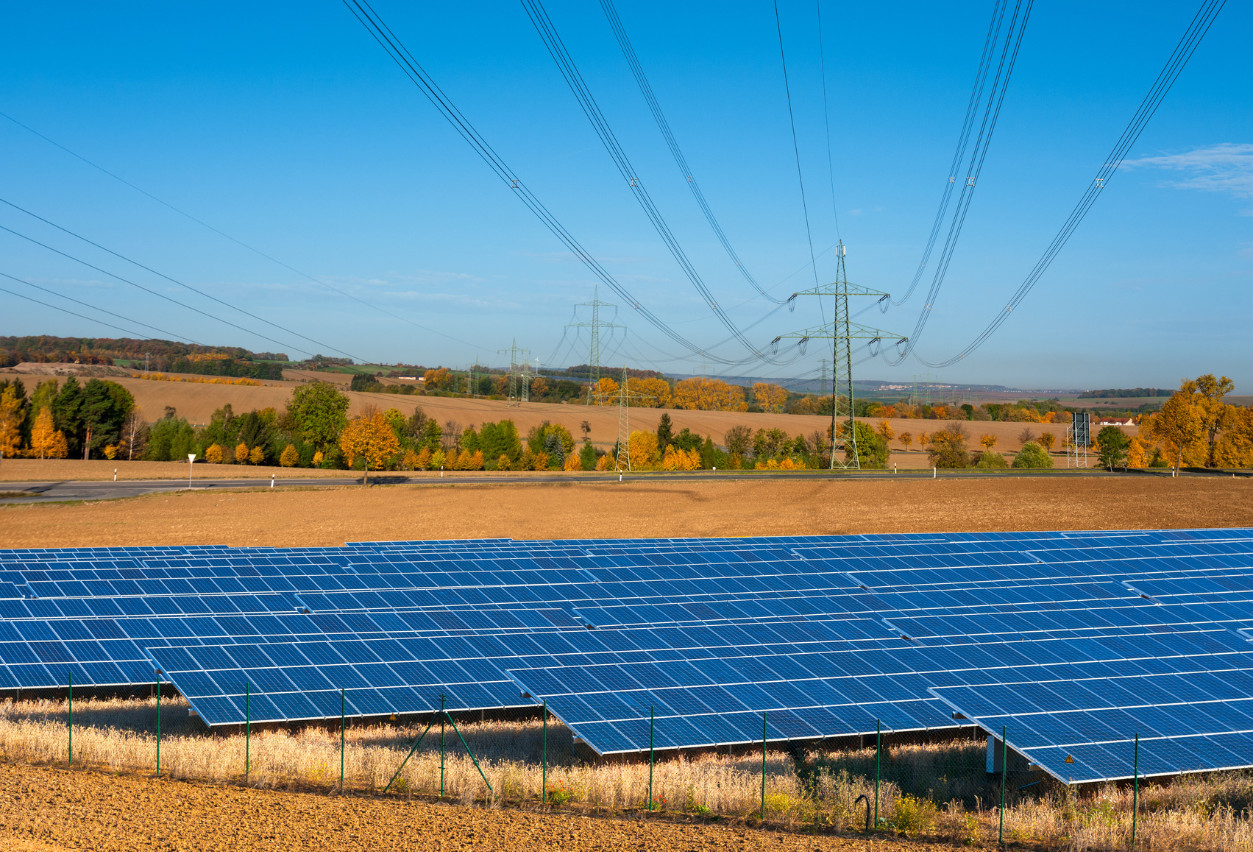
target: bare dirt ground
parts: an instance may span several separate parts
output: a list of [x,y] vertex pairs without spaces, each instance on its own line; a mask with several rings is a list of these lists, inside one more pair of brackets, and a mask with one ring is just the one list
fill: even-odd
[[70,849],[97,852],[162,852],[169,850],[230,850],[234,852],[378,852],[426,850],[485,850],[565,852],[716,850],[764,850],[771,852],[884,849],[905,852],[958,848],[932,842],[874,841],[756,829],[738,825],[700,825],[661,820],[626,820],[479,808],[415,801],[258,790],[0,763],[0,847],[17,852],[62,852]]
[[611,537],[659,537],[944,532],[968,530],[1038,530],[1253,526],[1253,480],[1242,478],[1038,478],[892,481],[882,480],[808,481],[765,480],[483,485],[458,484],[246,491],[174,492],[125,500],[63,505],[6,506],[0,509],[0,546],[17,547],[209,544],[281,546],[338,546],[346,541],[510,537],[524,539]]

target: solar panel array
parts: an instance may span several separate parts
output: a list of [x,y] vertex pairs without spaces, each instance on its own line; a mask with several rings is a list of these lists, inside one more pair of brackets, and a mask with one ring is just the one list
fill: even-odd
[[362,542],[335,548],[166,547],[0,550],[0,690],[47,689],[66,685],[130,688],[168,678],[209,725],[310,720],[339,716],[341,688],[352,716],[428,713],[445,703],[452,711],[531,707],[542,701],[599,754],[636,752],[653,743],[664,749],[760,742],[764,712],[771,740],[812,739],[976,725],[998,735],[1005,725],[1010,747],[1061,780],[1081,782],[1131,776],[1134,761],[1128,738],[1140,733],[1142,775],[1253,766],[1253,649],[1244,630],[1253,630],[1253,529],[1175,531],[1053,532],[639,540]]

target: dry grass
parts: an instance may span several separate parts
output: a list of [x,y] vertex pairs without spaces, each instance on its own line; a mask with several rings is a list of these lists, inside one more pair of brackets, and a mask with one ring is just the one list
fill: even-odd
[[[586,761],[577,758],[568,728],[550,722],[547,796],[542,796],[542,727],[538,721],[467,723],[460,728],[493,789],[488,789],[450,726],[445,732],[444,799],[489,807],[554,808],[609,815],[636,812],[648,807],[649,767],[646,759]],[[958,742],[939,745],[900,746],[886,750],[880,766],[879,809],[882,830],[914,838],[931,838],[981,846],[996,843],[999,819],[997,779],[986,776],[982,743]],[[792,830],[859,831],[875,798],[875,751],[865,749],[795,754],[780,749],[766,754],[766,821]],[[1141,789],[1137,844],[1144,850],[1253,850],[1253,774],[1224,773],[1183,779]],[[1012,796],[1005,813],[1005,839],[1027,847],[1076,851],[1126,849],[1131,827],[1131,788],[1112,785],[1083,793],[1045,781]],[[740,753],[669,757],[657,761],[653,778],[654,808],[675,817],[756,820],[761,808],[762,757],[748,749]],[[155,699],[78,700],[74,709],[74,765],[125,773],[155,772]],[[338,729],[310,727],[252,732],[249,787],[338,793],[341,753]],[[161,774],[180,779],[244,784],[245,740],[243,734],[213,734],[188,714],[187,702],[177,698],[162,700]],[[6,762],[61,765],[66,763],[68,709],[64,701],[38,700],[0,704],[0,754]],[[352,794],[380,794],[422,728],[381,725],[348,728],[343,756],[345,787]],[[438,725],[401,771],[391,792],[402,797],[436,797],[441,789]]]

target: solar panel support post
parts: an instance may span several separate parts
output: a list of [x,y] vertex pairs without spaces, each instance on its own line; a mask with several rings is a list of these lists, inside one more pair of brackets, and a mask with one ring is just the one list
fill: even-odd
[[341,766],[339,791],[342,797],[344,790],[345,760],[346,743],[346,715],[345,706],[346,702],[345,693],[345,689],[341,687]]
[[67,757],[67,766],[72,766],[73,756],[72,742],[73,724],[73,682],[72,671],[68,673],[68,734]]
[[442,799],[445,794],[445,738],[446,734],[445,727],[445,710],[446,696],[441,693],[440,717],[441,730],[440,739],[440,798]]
[[546,783],[548,761],[547,757],[548,751],[548,735],[547,712],[546,700],[544,700],[542,711],[542,724],[543,728],[542,743],[542,780],[541,803],[547,803],[547,781]]
[[494,796],[494,790],[478,762],[476,757],[456,725],[450,714],[446,714],[448,723],[452,726],[455,733],[468,754],[488,789],[490,793]]
[[386,794],[408,761],[434,725],[437,717],[433,716],[427,727],[415,742],[402,762],[382,792]]
[[881,749],[882,737],[881,720],[876,719],[876,768],[874,822],[874,828],[877,830],[879,826],[879,797],[881,773]]
[[649,777],[648,800],[647,809],[650,813],[653,809],[654,797],[654,741],[655,719],[655,705],[650,710],[649,766]]
[[762,765],[761,788],[761,819],[764,824],[765,818],[765,795],[767,758],[768,717],[766,712],[763,713]]
[[245,727],[245,785],[247,786],[249,782],[250,772],[250,684],[245,683],[245,714],[246,718]]
[[1130,847],[1134,849],[1138,815],[1138,768],[1139,740],[1138,732],[1135,736],[1134,746],[1133,767],[1133,806],[1132,823],[1130,841]]
[[1007,772],[1008,758],[1007,735],[1007,727],[1003,725],[1002,736],[1002,771],[1000,805],[998,839],[998,843],[1003,845],[1003,836]]
[[161,724],[161,683],[159,679],[156,683],[156,773],[159,778],[161,767],[160,769]]

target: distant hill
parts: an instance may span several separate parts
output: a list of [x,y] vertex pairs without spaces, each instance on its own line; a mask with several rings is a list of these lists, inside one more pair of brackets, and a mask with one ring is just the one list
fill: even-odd
[[1168,397],[1173,396],[1174,390],[1154,388],[1131,388],[1129,389],[1109,389],[1084,391],[1077,396],[1081,399],[1114,399],[1135,398]]

